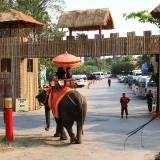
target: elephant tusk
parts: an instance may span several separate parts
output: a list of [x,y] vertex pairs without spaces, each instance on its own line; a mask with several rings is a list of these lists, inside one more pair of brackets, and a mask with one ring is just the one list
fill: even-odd
[[77,106],[77,104],[75,104],[75,103],[71,98],[69,95],[67,95],[72,102]]

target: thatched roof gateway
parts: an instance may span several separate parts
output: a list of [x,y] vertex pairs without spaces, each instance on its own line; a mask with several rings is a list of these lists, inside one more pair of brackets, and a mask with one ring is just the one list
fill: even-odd
[[149,13],[151,14],[153,18],[158,19],[160,19],[160,4]]
[[30,16],[26,15],[19,11],[13,9],[9,9],[9,10],[3,13],[0,13],[0,29],[9,28],[35,28],[33,27],[37,28],[41,28],[45,27],[45,24],[42,23],[34,19]]
[[86,31],[95,30],[99,30],[99,29],[101,25],[101,29],[105,30],[114,29],[114,25],[113,18],[112,18],[110,10],[107,8],[101,8],[99,9],[80,10],[77,10],[65,12],[62,13],[59,19],[57,26],[59,28],[68,28],[72,31]]

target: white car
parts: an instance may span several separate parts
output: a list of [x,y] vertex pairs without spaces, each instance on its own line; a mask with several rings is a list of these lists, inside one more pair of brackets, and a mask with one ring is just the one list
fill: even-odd
[[96,76],[97,79],[104,79],[104,73],[102,72],[92,72],[91,74]]
[[88,83],[86,75],[72,75],[72,78],[74,78],[76,83],[78,87],[83,87],[87,85]]
[[82,78],[75,78],[75,83],[77,86],[78,87],[84,87],[85,85],[84,79]]

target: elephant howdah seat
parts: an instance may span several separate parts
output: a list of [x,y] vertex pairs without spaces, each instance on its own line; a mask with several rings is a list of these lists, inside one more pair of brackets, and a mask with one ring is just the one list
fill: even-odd
[[57,92],[51,92],[49,95],[48,104],[50,109],[52,109],[54,116],[54,117],[59,118],[58,111],[58,105],[60,101],[64,96],[64,95],[70,91],[71,91],[71,88],[67,87],[64,87]]
[[75,79],[61,79],[53,78],[51,82],[51,87],[53,87],[57,90],[61,90],[59,89],[65,87],[70,87],[75,88],[76,87],[75,84]]
[[51,82],[51,87],[44,90],[48,93],[49,97],[48,104],[51,110],[52,108],[53,112],[53,113],[56,118],[59,118],[58,113],[58,104],[59,102],[67,92],[68,92],[72,89],[70,87],[74,88],[75,86],[74,87],[75,80],[73,79],[59,79],[54,77]]

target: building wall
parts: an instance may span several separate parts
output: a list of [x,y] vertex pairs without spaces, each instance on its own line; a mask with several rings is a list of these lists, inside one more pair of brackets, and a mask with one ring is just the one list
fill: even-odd
[[[28,100],[28,108],[29,106],[28,110],[37,110],[39,107],[38,102],[35,97],[38,93],[38,60],[37,58],[31,59],[23,58],[22,60],[21,58],[20,71],[20,98],[27,98]],[[30,60],[33,61],[33,65],[31,70],[30,71],[27,67],[27,63],[29,59]]]

